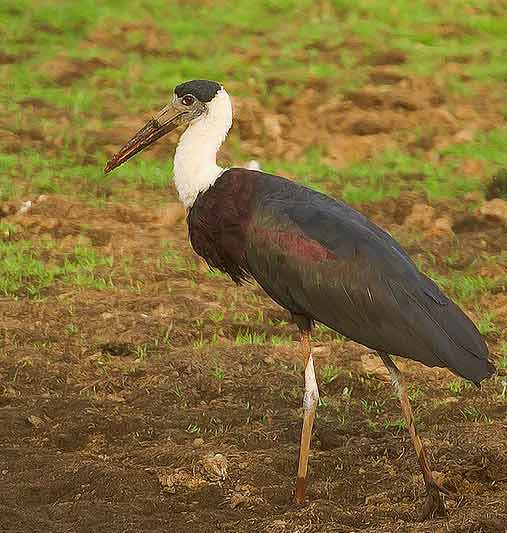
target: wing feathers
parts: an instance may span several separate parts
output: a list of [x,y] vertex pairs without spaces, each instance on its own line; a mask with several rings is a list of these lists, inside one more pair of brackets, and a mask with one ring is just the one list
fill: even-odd
[[477,329],[461,310],[440,291],[436,284],[417,270],[416,266],[392,237],[352,208],[309,189],[273,176],[267,176],[269,182],[257,196],[255,212],[247,232],[247,258],[249,271],[274,299],[293,312],[321,322],[350,338],[372,348],[415,359],[429,366],[444,366],[477,383],[492,373],[493,367],[487,360],[488,349]]

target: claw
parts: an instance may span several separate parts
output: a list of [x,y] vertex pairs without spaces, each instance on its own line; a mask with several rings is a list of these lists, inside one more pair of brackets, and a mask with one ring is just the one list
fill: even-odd
[[422,511],[422,520],[438,517],[443,517],[447,516],[447,511],[442,497],[440,493],[449,494],[448,490],[438,485],[433,479],[431,485],[427,489],[427,493],[424,505]]

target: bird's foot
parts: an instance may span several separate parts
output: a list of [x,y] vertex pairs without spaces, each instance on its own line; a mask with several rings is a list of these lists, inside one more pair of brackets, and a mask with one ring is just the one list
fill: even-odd
[[424,520],[439,517],[443,517],[447,515],[447,512],[441,493],[448,494],[450,493],[443,487],[442,487],[433,480],[427,487],[427,492],[422,511],[422,519]]

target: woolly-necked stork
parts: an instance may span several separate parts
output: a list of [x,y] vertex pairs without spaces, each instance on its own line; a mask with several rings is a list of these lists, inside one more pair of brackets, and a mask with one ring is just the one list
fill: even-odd
[[300,349],[305,365],[304,413],[295,501],[302,504],[305,495],[311,434],[319,395],[310,345],[310,333],[316,320],[349,338],[377,351],[388,370],[399,395],[403,413],[422,471],[427,493],[423,511],[426,516],[446,513],[441,493],[446,491],[434,480],[423,444],[417,432],[406,388],[401,375],[390,354],[410,358],[429,366],[445,367],[478,385],[495,371],[488,359],[488,348],[474,324],[430,279],[420,272],[402,248],[391,236],[360,213],[342,202],[282,177],[244,168],[221,169],[216,162],[216,155],[232,124],[232,108],[230,96],[218,82],[194,79],[175,87],[172,101],[127,142],[106,165],[105,172],[109,172],[178,126],[189,126],[181,136],[174,158],[174,179],[180,197],[186,208],[190,241],[194,249],[210,266],[226,273],[238,284],[253,277],[270,297],[289,311],[300,332]]

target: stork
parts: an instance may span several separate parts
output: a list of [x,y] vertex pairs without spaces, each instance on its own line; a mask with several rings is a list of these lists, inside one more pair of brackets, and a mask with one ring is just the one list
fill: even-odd
[[238,284],[252,277],[276,303],[287,309],[300,331],[299,351],[304,363],[304,408],[295,496],[295,501],[301,505],[305,499],[311,436],[319,394],[311,348],[311,332],[315,322],[322,323],[343,335],[376,351],[386,366],[399,396],[403,413],[424,479],[426,494],[423,510],[424,517],[446,514],[442,493],[447,492],[434,479],[425,449],[417,431],[405,383],[391,355],[414,359],[430,367],[444,367],[478,385],[494,373],[486,343],[473,323],[428,277],[421,273],[397,241],[366,217],[346,204],[288,179],[260,171],[241,168],[221,168],[216,161],[217,153],[232,124],[233,111],[230,97],[222,85],[214,81],[194,80],[178,85],[169,104],[132,137],[106,165],[105,172],[109,172],[178,126],[187,126],[179,141],[174,158],[174,181],[181,200],[185,205],[191,246],[211,267],[226,273]]

